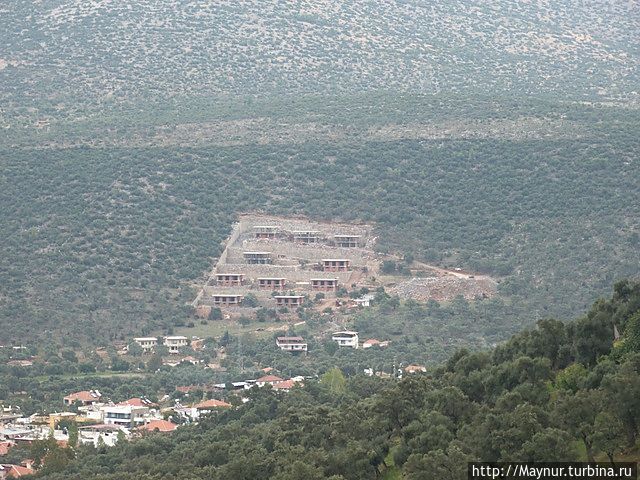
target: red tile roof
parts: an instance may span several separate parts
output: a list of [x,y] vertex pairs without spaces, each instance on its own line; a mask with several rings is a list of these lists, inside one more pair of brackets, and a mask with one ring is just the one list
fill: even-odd
[[422,372],[426,372],[426,368],[424,366],[420,365],[407,365],[409,366],[405,367],[405,371],[409,373]]
[[72,393],[64,397],[65,400],[72,402],[79,400],[83,402],[96,402],[100,399],[101,395],[99,393],[88,391],[82,391],[78,392]]
[[141,398],[135,397],[129,399],[119,403],[116,405],[123,406],[144,407],[148,407],[155,404],[147,400]]
[[294,381],[289,379],[290,380],[279,381],[281,382],[276,382],[272,384],[272,388],[278,390],[278,389],[283,390],[288,390],[294,387],[295,383]]
[[199,403],[194,406],[197,409],[201,409],[203,410],[215,408],[228,408],[232,406],[232,405],[226,402],[214,399],[209,399],[211,400],[206,400]]
[[271,383],[283,381],[283,379],[277,376],[273,375],[266,375],[256,380],[256,382],[261,383]]
[[7,470],[6,477],[9,478],[19,478],[23,476],[30,475],[34,473],[33,469],[25,467],[18,465],[6,465],[6,464],[2,466]]
[[0,455],[6,455],[11,447],[13,446],[13,443],[5,441],[4,442],[0,442]]
[[174,431],[177,427],[177,425],[169,421],[163,420],[155,420],[143,425],[137,427],[136,430],[143,431],[147,431],[154,432],[152,431],[166,432],[170,432]]

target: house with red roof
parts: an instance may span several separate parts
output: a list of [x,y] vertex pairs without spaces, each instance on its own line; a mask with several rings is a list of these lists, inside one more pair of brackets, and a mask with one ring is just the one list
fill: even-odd
[[20,477],[31,475],[35,473],[33,469],[19,465],[7,464],[0,464],[0,479],[11,478],[22,478]]
[[172,432],[177,429],[178,425],[166,420],[153,420],[145,424],[135,428],[136,431],[141,433],[148,432],[153,432],[168,433]]
[[152,407],[156,404],[145,398],[133,397],[117,404],[119,406],[145,407]]
[[15,444],[14,442],[10,441],[4,441],[0,442],[0,456],[3,456],[8,454],[10,448],[14,446]]
[[255,382],[257,386],[261,387],[267,384],[273,385],[275,383],[283,381],[284,379],[274,375],[266,375],[256,380]]
[[421,365],[409,365],[404,369],[406,373],[410,374],[417,373],[422,373],[426,372],[426,367],[425,367]]
[[208,399],[210,400],[205,400],[195,405],[194,404],[194,408],[201,411],[208,411],[223,408],[229,408],[233,406],[226,402],[214,399]]
[[369,348],[376,346],[380,347],[381,348],[387,347],[389,345],[389,341],[380,341],[376,339],[369,339],[365,341],[364,341],[362,345],[363,350],[364,349]]
[[69,406],[74,404],[77,402],[84,406],[91,405],[99,402],[102,396],[100,392],[96,390],[89,391],[81,391],[69,394],[63,398],[63,404]]
[[278,382],[276,382],[272,384],[272,388],[275,390],[282,391],[288,391],[295,386],[296,382],[292,381],[294,380],[288,379],[290,380],[285,380]]

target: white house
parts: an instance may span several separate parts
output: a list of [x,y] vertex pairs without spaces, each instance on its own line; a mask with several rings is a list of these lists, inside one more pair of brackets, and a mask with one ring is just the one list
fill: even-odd
[[369,293],[362,296],[353,300],[353,303],[360,306],[365,307],[370,307],[372,302],[376,298],[374,294]]
[[134,342],[138,344],[142,348],[144,353],[151,353],[158,343],[158,339],[155,337],[134,337]]
[[307,352],[308,348],[308,344],[304,341],[303,337],[277,337],[276,344],[281,350],[291,352]]
[[174,354],[178,354],[180,349],[181,348],[186,347],[189,343],[187,336],[165,336],[163,344],[169,349],[169,353]]
[[114,446],[118,440],[118,435],[121,431],[125,438],[129,436],[125,429],[116,425],[98,424],[96,425],[86,426],[78,428],[78,440],[80,444],[91,444],[95,447],[97,447],[101,439],[106,446]]
[[118,404],[120,405],[106,405],[100,408],[103,414],[103,422],[107,425],[115,425],[130,429],[145,423],[146,416],[149,412],[149,408],[145,406],[139,406]]
[[356,349],[358,348],[359,341],[358,332],[352,331],[342,331],[333,333],[332,338],[333,341],[337,342],[339,346],[344,347],[348,347]]

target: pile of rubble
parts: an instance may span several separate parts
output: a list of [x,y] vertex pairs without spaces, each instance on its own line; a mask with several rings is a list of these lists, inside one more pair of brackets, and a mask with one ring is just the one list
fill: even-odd
[[413,299],[419,301],[425,301],[432,299],[440,302],[449,301],[461,294],[466,300],[473,300],[481,298],[486,298],[495,295],[497,290],[495,281],[485,278],[478,279],[470,278],[466,279],[453,276],[438,276],[440,277],[418,278],[412,278],[393,287],[389,288],[389,292],[397,295],[403,299]]

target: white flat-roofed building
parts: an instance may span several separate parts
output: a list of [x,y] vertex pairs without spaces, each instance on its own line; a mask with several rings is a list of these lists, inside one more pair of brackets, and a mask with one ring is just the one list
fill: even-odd
[[105,445],[110,447],[116,445],[120,431],[125,438],[129,436],[127,432],[124,428],[114,424],[96,424],[98,425],[82,426],[78,428],[78,440],[80,444],[98,446],[101,440]]
[[332,333],[332,340],[338,343],[339,347],[348,347],[356,349],[358,348],[359,342],[358,332],[354,331],[343,331],[339,332]]
[[121,405],[106,405],[100,408],[103,414],[103,422],[107,425],[115,425],[130,429],[145,423],[145,415],[149,413],[149,408],[145,406]]
[[276,344],[281,350],[291,352],[307,352],[308,348],[307,344],[302,337],[296,336],[298,337],[277,337]]
[[189,343],[188,338],[184,336],[166,336],[163,343],[168,349],[170,354],[178,354],[180,349],[188,345]]
[[155,337],[137,337],[132,340],[136,343],[142,348],[144,353],[151,353],[158,343],[158,339]]

